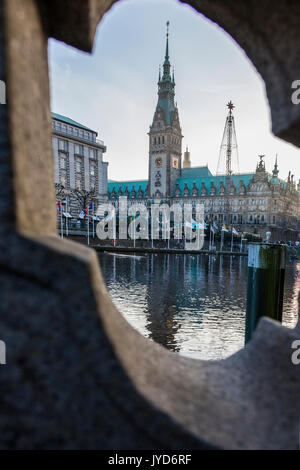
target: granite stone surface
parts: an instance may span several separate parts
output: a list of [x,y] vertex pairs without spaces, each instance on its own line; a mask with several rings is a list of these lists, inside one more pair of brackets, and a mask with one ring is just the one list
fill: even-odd
[[[225,360],[208,362],[180,357],[144,338],[125,321],[111,301],[101,274],[96,253],[88,248],[56,236],[55,202],[53,183],[47,53],[47,38],[51,36],[84,50],[91,51],[96,26],[112,2],[99,0],[42,2],[35,0],[3,0],[0,4],[0,79],[7,81],[7,105],[0,105],[0,337],[7,345],[7,364],[0,366],[0,449],[193,449],[225,448],[242,449],[297,449],[299,445],[300,387],[300,366],[292,363],[292,342],[300,339],[300,323],[293,329],[288,329],[275,322],[263,318],[248,346]],[[299,145],[299,108],[291,107],[288,97],[290,79],[300,78],[298,33],[300,24],[300,4],[292,1],[270,2],[201,0],[190,3],[229,32],[242,46],[265,80],[275,134]],[[72,7],[72,14],[66,17],[64,12]]]

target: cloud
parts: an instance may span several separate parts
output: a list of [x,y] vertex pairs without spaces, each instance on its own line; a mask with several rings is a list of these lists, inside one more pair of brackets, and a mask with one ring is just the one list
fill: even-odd
[[189,146],[193,165],[208,164],[212,171],[216,170],[220,146],[227,112],[226,103],[231,99],[236,106],[234,111],[240,157],[240,168],[254,172],[259,152],[266,154],[267,169],[271,171],[275,154],[279,154],[280,176],[286,176],[289,170],[300,175],[300,162],[298,149],[277,139],[271,134],[269,109],[262,80],[239,46],[219,28],[193,11],[177,2],[169,0],[149,0],[141,2],[137,0],[128,0],[117,5],[100,24],[93,54],[89,55],[51,40],[49,49],[52,105],[53,111],[66,115],[98,131],[107,146],[105,158],[109,163],[109,179],[133,179],[146,178],[148,171],[148,132],[156,106],[157,92],[158,65],[162,62],[165,44],[165,20],[170,19],[170,41],[171,63],[175,65],[176,95],[184,138],[183,144]]

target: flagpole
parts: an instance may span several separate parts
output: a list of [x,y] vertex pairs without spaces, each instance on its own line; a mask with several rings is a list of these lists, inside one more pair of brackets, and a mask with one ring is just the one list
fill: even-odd
[[63,239],[63,225],[62,212],[62,208],[60,205],[60,218],[61,232],[61,236]]
[[221,236],[220,247],[220,251],[222,251],[223,241],[223,226],[222,224],[221,232]]
[[170,232],[170,223],[168,220],[167,225],[167,247],[169,250],[170,244],[169,246]]
[[114,248],[116,245],[116,222],[115,209],[115,205],[113,208],[113,235],[114,239],[113,244],[114,242]]
[[136,223],[135,225],[136,221],[134,216],[134,249],[136,246]]
[[88,244],[89,246],[89,207],[88,205],[87,212],[87,230]]
[[169,251],[170,245],[170,224],[168,221],[168,238],[167,247]]
[[151,245],[152,249],[154,248],[153,241],[153,227],[152,218],[152,214],[151,216]]
[[233,249],[233,227],[232,225],[232,229],[231,244],[231,253]]
[[222,251],[223,247],[223,238],[224,234],[223,227],[222,225],[221,232],[221,242],[220,251]]
[[94,207],[94,203],[92,203],[93,205],[93,220],[92,218],[93,222],[92,224],[93,234],[93,238],[95,238],[95,222],[94,218],[95,216]]
[[241,239],[240,248],[240,252],[242,252],[242,240],[243,234],[241,231]]
[[150,218],[151,228],[150,232],[151,238],[151,247],[153,250],[153,224],[152,213],[150,210]]
[[[66,236],[68,236],[68,217],[66,217]],[[68,214],[68,196],[66,199],[66,214]]]

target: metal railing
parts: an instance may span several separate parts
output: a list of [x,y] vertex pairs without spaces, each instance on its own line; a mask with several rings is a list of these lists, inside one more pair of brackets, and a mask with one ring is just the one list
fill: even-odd
[[105,147],[104,142],[103,140],[99,139],[90,139],[76,135],[75,134],[68,131],[66,131],[60,130],[56,128],[52,128],[52,132],[57,135],[67,137],[74,140],[78,141],[87,145],[96,146],[100,146]]

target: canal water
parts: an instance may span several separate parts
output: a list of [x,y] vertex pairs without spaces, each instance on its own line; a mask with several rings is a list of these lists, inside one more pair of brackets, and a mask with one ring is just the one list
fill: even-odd
[[[243,347],[244,341],[247,277],[247,258],[235,256],[181,255],[146,254],[138,257],[117,254],[101,253],[99,257],[103,275],[114,303],[130,324],[142,334],[170,350],[186,356],[208,360],[225,358]],[[284,312],[283,321],[285,326],[292,328],[297,324],[297,296],[300,286],[300,263],[294,263],[287,266],[285,282]]]

